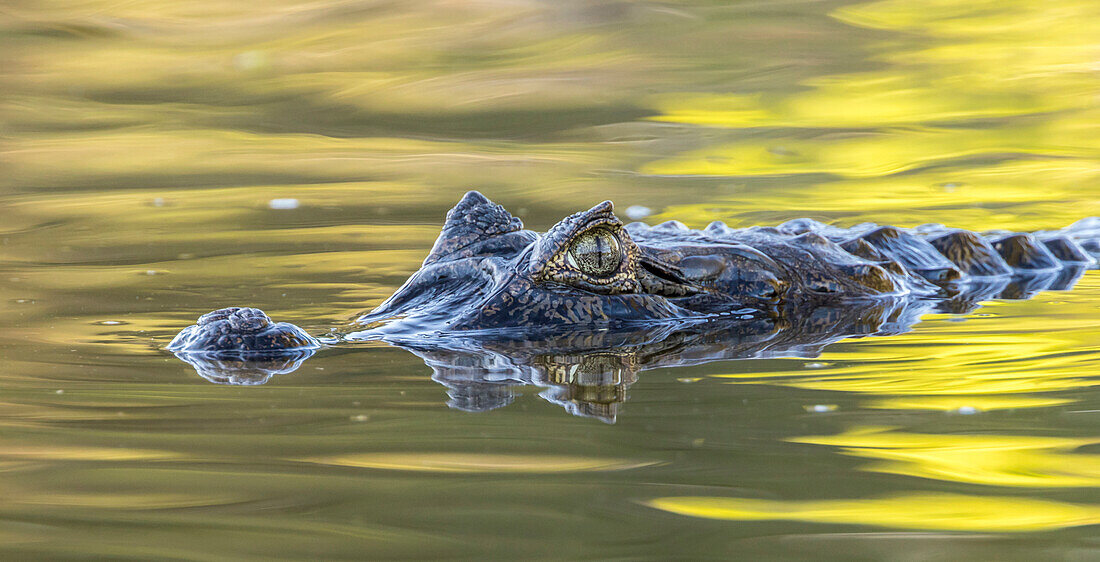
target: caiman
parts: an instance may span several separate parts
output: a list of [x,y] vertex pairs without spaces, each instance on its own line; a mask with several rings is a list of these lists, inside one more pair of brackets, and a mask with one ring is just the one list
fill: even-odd
[[[906,328],[931,306],[949,312],[966,312],[989,298],[1028,298],[1039,291],[1069,289],[1086,269],[1095,268],[1100,251],[1100,217],[1087,218],[1061,230],[1026,233],[999,231],[979,233],[932,224],[909,229],[866,223],[844,229],[800,218],[774,227],[731,228],[718,221],[695,231],[674,220],[652,227],[640,223],[622,224],[609,201],[567,217],[542,234],[524,229],[522,221],[473,190],[448,212],[442,231],[420,269],[380,306],[357,319],[355,329],[335,338],[317,339],[293,324],[274,322],[258,308],[224,308],[207,314],[173,338],[167,349],[177,353],[232,357],[272,355],[313,349],[341,341],[372,339],[409,342],[433,340],[451,348],[454,340],[526,340],[590,332],[677,331],[696,324],[766,321],[776,326],[799,325],[812,331],[814,322],[829,323],[838,311],[888,310]],[[889,315],[881,317],[876,331],[891,323]]]

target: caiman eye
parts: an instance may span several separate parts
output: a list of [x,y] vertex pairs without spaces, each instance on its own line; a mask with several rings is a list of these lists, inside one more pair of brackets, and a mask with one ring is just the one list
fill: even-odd
[[613,233],[604,228],[594,228],[579,235],[568,249],[567,258],[569,263],[584,273],[592,276],[605,277],[618,270],[622,257],[622,248],[618,239]]

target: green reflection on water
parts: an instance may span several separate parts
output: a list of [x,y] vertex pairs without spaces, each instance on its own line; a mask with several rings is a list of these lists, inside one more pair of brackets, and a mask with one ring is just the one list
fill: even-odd
[[[930,221],[971,228],[1051,229],[1100,212],[1096,30],[1100,19],[1095,2],[645,3],[354,2],[90,2],[14,2],[0,18],[0,128],[0,472],[0,551],[5,557],[260,558],[618,557],[883,558],[905,551],[943,558],[1095,558],[1096,511],[1095,374],[1100,366],[1099,277],[1088,273],[1074,292],[988,306],[967,319],[933,316],[908,335],[842,341],[818,359],[758,359],[645,372],[630,388],[614,426],[569,416],[526,387],[509,407],[475,415],[446,408],[447,396],[418,358],[379,346],[325,353],[258,388],[211,385],[159,348],[198,314],[225,304],[255,304],[278,318],[325,330],[378,303],[420,265],[447,208],[468,188],[480,188],[537,229],[605,198],[658,210],[648,221],[773,223],[801,216],[910,225]],[[297,209],[271,209],[275,198],[297,198]],[[930,531],[998,532],[1004,535],[937,534]]]

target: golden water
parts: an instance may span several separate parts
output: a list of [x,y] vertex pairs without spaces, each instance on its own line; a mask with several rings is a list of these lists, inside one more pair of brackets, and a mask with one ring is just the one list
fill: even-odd
[[[419,266],[447,210],[467,188],[479,189],[539,230],[602,199],[654,209],[649,222],[772,224],[801,216],[847,225],[867,220],[909,226],[931,221],[981,230],[1057,228],[1100,211],[1100,4],[1084,0],[801,2],[455,2],[445,1],[189,2],[11,1],[0,12],[0,557],[211,558],[583,558],[1088,559],[1100,556],[1094,533],[1100,521],[1100,275],[1089,271],[1071,293],[1044,292],[1032,300],[993,302],[968,316],[930,315],[909,334],[834,343],[817,358],[752,359],[642,372],[612,425],[569,414],[528,388],[508,407],[477,414],[454,410],[420,358],[377,344],[321,352],[296,371],[251,388],[210,384],[162,348],[176,331],[217,306],[249,304],[321,334],[379,303]],[[271,199],[297,198],[298,209],[271,209]]]

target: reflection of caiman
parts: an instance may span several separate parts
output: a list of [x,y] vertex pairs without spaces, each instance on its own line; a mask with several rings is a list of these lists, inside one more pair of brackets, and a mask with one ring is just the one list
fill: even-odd
[[[978,234],[931,224],[909,230],[868,224],[843,229],[800,218],[775,227],[732,229],[719,222],[697,231],[672,221],[652,228],[638,222],[624,226],[612,213],[610,201],[566,218],[541,235],[524,229],[520,220],[474,191],[469,193],[449,212],[443,230],[422,267],[388,300],[356,321],[359,329],[331,342],[379,339],[413,350],[435,368],[437,379],[453,387],[480,363],[512,371],[512,381],[561,385],[567,378],[596,373],[623,373],[618,384],[628,384],[633,372],[673,355],[675,365],[696,354],[707,360],[773,354],[794,355],[848,335],[903,332],[930,308],[961,313],[990,298],[1027,298],[1042,290],[1068,290],[1100,254],[1100,218],[1085,219],[1063,230],[1024,234],[1005,232]],[[254,358],[287,352],[302,354],[323,344],[295,325],[272,322],[256,308],[228,308],[209,313],[175,337],[168,349],[224,374],[237,361],[246,370],[255,369]],[[453,392],[454,404],[475,410],[508,401],[483,393]],[[577,363],[558,360],[577,352]],[[616,351],[593,355],[599,349]]]

